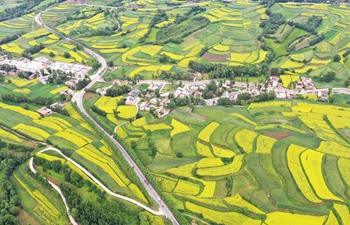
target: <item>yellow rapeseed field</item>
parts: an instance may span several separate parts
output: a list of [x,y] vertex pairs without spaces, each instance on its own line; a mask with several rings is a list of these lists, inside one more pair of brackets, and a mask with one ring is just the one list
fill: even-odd
[[49,161],[61,161],[59,162],[64,163],[66,160],[62,158],[55,156],[49,155],[44,153],[40,153],[35,156],[37,156],[41,158],[45,159]]
[[222,166],[224,165],[220,158],[203,158],[199,160],[196,166],[198,168],[202,168],[213,167]]
[[210,141],[210,137],[211,135],[220,124],[216,122],[212,122],[208,125],[199,133],[198,138],[204,141],[209,143]]
[[204,185],[204,189],[203,190],[199,196],[199,197],[204,198],[212,198],[214,196],[216,188],[216,181],[208,181],[200,180],[203,184]]
[[324,154],[322,153],[311,150],[307,150],[302,153],[300,157],[303,169],[304,169],[305,173],[307,176],[317,195],[321,198],[326,200],[330,200],[343,201],[343,200],[333,194],[328,188],[325,182],[322,172],[322,161]]
[[172,192],[176,186],[177,184],[178,179],[177,181],[177,179],[173,179],[166,177],[160,176],[156,176],[156,180],[159,184],[162,190],[166,192]]
[[19,89],[15,88],[17,89],[14,89],[11,91],[19,93],[28,94],[32,91],[31,90],[27,88]]
[[119,117],[124,118],[134,118],[136,115],[137,111],[137,107],[135,106],[119,106],[118,105],[117,112],[121,112],[118,115]]
[[253,145],[255,138],[259,135],[253,131],[246,129],[242,129],[236,133],[235,138],[236,142],[241,146],[246,153],[251,153],[253,150]]
[[252,121],[241,114],[237,113],[233,113],[229,115],[232,116],[242,119],[240,120],[242,120],[255,126],[258,125],[253,121]]
[[349,211],[348,206],[347,206],[343,204],[338,203],[334,203],[334,205],[333,206],[337,213],[340,217],[341,220],[344,225],[346,224],[350,224],[350,215]]
[[39,113],[24,109],[24,108],[18,106],[8,105],[0,102],[0,106],[1,108],[8,109],[14,111],[23,115],[31,118],[32,119],[36,119],[40,118],[40,114]]
[[236,155],[232,150],[224,149],[215,145],[211,144],[213,151],[214,155],[221,158],[231,158]]
[[196,145],[198,154],[201,156],[212,158],[214,157],[214,156],[211,151],[210,147],[206,145],[201,143],[202,142],[197,141],[197,144]]
[[157,124],[148,124],[143,126],[145,130],[151,130],[152,132],[156,130],[172,129],[173,128],[168,125],[164,123],[159,123]]
[[238,172],[241,168],[243,161],[244,155],[235,155],[234,158],[233,162],[227,165],[214,167],[204,168],[200,168],[196,171],[198,175],[203,176],[213,177],[220,176],[224,176]]
[[323,224],[327,217],[327,215],[321,216],[315,216],[300,214],[284,212],[273,212],[267,214],[267,218],[265,221],[266,224],[280,224],[281,220],[284,223],[282,224],[287,225],[303,224],[312,225],[318,225]]
[[67,86],[62,86],[62,87],[55,89],[51,91],[50,90],[50,94],[54,94],[53,95],[65,90],[69,89],[68,88]]
[[0,136],[1,138],[10,140],[18,143],[22,143],[23,141],[24,140],[15,135],[7,131],[0,128]]
[[43,141],[47,139],[50,135],[50,134],[43,130],[39,128],[32,126],[27,125],[22,123],[19,124],[13,127],[13,129],[30,137],[39,141]]
[[129,187],[132,192],[133,193],[140,199],[144,202],[147,203],[148,203],[148,201],[145,197],[142,192],[137,185],[136,185],[132,183],[129,186]]
[[297,145],[291,144],[288,149],[287,154],[287,160],[289,169],[298,187],[302,193],[310,202],[317,203],[321,203],[322,201],[315,194],[311,186],[310,185],[301,165],[300,159],[300,155],[306,150],[305,148]]
[[256,148],[256,152],[259,153],[271,153],[273,147],[276,141],[275,139],[262,135],[259,135],[257,139]]
[[233,206],[247,209],[249,211],[253,212],[257,214],[266,214],[261,210],[244,199],[238,194],[235,195],[230,197],[223,198],[225,199],[223,200],[229,204],[229,205],[233,205]]
[[199,206],[192,203],[188,201],[185,202],[185,207],[190,211],[191,211],[196,214],[201,214],[206,219],[214,222],[220,224],[231,224],[250,225],[260,225],[262,221],[252,219],[242,214],[235,212],[221,212],[212,210],[206,207]]
[[200,192],[200,188],[201,189],[199,184],[194,183],[184,180],[179,180],[173,192],[178,194],[185,195],[196,195]]
[[19,87],[23,87],[28,85],[38,83],[38,79],[34,79],[30,80],[18,79],[16,78],[11,80],[14,85]]
[[177,134],[185,132],[190,130],[190,128],[186,125],[174,119],[172,119],[171,124],[174,128],[171,132],[171,134],[169,135],[173,136]]

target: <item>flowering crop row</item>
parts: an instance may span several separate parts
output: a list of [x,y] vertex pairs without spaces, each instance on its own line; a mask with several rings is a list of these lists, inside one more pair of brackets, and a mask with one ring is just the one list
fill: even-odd
[[196,172],[198,175],[203,176],[216,177],[220,176],[224,176],[238,172],[241,168],[243,161],[244,155],[236,155],[234,158],[233,162],[227,165],[215,167],[201,168],[199,168]]
[[216,122],[212,122],[208,125],[199,133],[198,138],[204,141],[209,143],[210,141],[210,137],[211,135],[220,124]]

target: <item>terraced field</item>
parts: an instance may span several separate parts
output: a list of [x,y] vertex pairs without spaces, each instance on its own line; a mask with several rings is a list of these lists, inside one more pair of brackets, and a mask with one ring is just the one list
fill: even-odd
[[[154,175],[162,189],[185,215],[203,215],[203,219],[208,222],[223,223],[258,224],[262,222],[280,224],[281,220],[287,219],[304,223],[322,224],[326,221],[336,221],[340,224],[343,220],[340,216],[335,218],[333,213],[346,214],[348,208],[343,205],[349,200],[349,185],[346,171],[350,164],[350,138],[343,133],[349,128],[350,109],[326,104],[315,104],[299,101],[276,101],[263,103],[253,103],[246,108],[231,108],[212,107],[196,108],[192,114],[185,108],[176,109],[166,119],[158,120],[143,117],[130,124],[122,125],[116,132],[126,140],[131,139],[136,143],[134,148],[142,161]],[[152,154],[151,147],[153,141],[157,152]],[[146,133],[151,129],[151,135]]]

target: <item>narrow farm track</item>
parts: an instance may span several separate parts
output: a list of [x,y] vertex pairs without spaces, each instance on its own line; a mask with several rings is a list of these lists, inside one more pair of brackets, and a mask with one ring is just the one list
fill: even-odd
[[[115,193],[110,190],[95,177],[92,174],[79,164],[67,156],[62,153],[59,149],[55,148],[47,148],[42,150],[37,153],[42,153],[48,151],[54,151],[58,153],[68,161],[75,165],[77,167],[93,180],[96,184],[102,188],[107,193],[113,196],[124,200],[132,203],[142,208],[155,215],[163,215],[163,213],[159,211],[155,211],[152,209],[135,200]],[[58,192],[61,196],[66,206],[68,212],[69,208],[66,202],[64,197],[59,189],[56,185],[49,181],[49,182]],[[29,162],[29,166],[32,171],[32,172],[36,173],[37,172],[34,167],[33,162],[33,158],[31,158]],[[56,186],[57,188],[54,187]]]
[[[115,145],[119,149],[130,166],[134,168],[135,173],[147,191],[149,195],[153,198],[153,200],[159,204],[159,212],[152,211],[158,214],[155,215],[162,215],[168,218],[173,224],[178,225],[178,222],[170,210],[165,203],[147,180],[143,173],[123,147],[120,143],[113,138],[113,134],[111,135],[103,128],[88,114],[83,105],[83,99],[85,92],[85,88],[74,95],[72,101],[76,101],[78,107],[80,111],[94,123]],[[92,50],[84,46],[84,51],[96,58],[101,64],[101,68],[91,77],[93,77],[90,83],[86,87],[87,89],[93,86],[103,75],[107,69],[107,65],[106,61],[103,57]],[[47,29],[53,33],[63,35],[48,26],[44,24],[41,18],[42,12],[39,12],[34,18],[37,24]],[[66,36],[65,35],[65,39],[74,43],[78,43],[78,42]],[[142,204],[134,200],[131,202],[141,207]],[[105,191],[108,193],[113,195],[116,193]],[[47,8],[44,12],[48,11],[53,8]],[[123,196],[117,195],[121,197],[127,198]]]

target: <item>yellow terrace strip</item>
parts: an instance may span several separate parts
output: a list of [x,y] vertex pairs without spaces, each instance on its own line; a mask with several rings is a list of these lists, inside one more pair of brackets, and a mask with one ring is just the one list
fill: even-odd
[[238,131],[235,136],[235,139],[239,146],[247,153],[251,153],[253,150],[253,149],[255,138],[259,135],[253,131],[247,129],[243,129],[239,131]]
[[171,132],[171,134],[169,135],[173,136],[177,134],[185,132],[190,130],[190,128],[186,125],[174,119],[172,119],[171,124],[174,128]]
[[282,220],[284,225],[294,225],[298,224],[317,225],[323,224],[326,219],[327,219],[327,215],[320,216],[316,216],[300,214],[284,212],[270,212],[272,213],[267,213],[267,217],[265,221],[266,224],[279,224]]
[[156,55],[163,47],[163,46],[156,45],[152,45],[150,46],[144,46],[141,51],[142,52],[146,54],[151,56],[152,57]]
[[324,154],[322,153],[311,150],[307,150],[302,153],[300,157],[303,169],[304,169],[306,176],[307,174],[308,179],[315,190],[316,194],[321,198],[327,200],[334,200],[343,202],[343,200],[333,194],[328,188],[325,182],[322,172],[322,162]]
[[40,153],[35,156],[37,156],[41,158],[45,159],[52,162],[53,161],[59,161],[63,164],[66,160],[62,158],[55,156],[49,155],[44,153]]
[[239,62],[242,63],[249,57],[250,53],[236,53],[232,52],[231,55],[231,61]]
[[178,194],[185,195],[196,195],[200,192],[200,188],[199,184],[190,182],[185,180],[179,180],[173,192]]
[[15,88],[17,89],[13,89],[12,91],[18,93],[28,94],[31,93],[31,90],[27,88],[22,88],[24,89],[20,88],[22,89]]
[[252,125],[256,126],[257,124],[253,121],[252,121],[241,114],[236,113],[233,113],[229,115],[232,116],[233,116],[238,118]]
[[15,135],[10,132],[0,128],[0,137],[6,139],[19,143],[22,143],[23,141],[24,140]]
[[203,157],[214,158],[214,155],[212,154],[210,146],[204,144],[198,141],[197,141],[196,145],[197,151],[198,154]]
[[186,209],[196,214],[202,214],[205,219],[211,221],[212,221],[218,224],[229,224],[250,225],[259,225],[261,224],[261,220],[255,220],[240,213],[236,212],[223,212],[215,211],[206,207],[196,205],[188,201],[185,202]]
[[22,123],[19,124],[13,127],[13,129],[19,132],[32,138],[37,140],[42,141],[46,140],[50,135],[50,134],[43,130],[39,128],[32,126],[27,125]]
[[171,59],[176,60],[180,60],[184,58],[184,56],[183,55],[179,55],[172,53],[164,51],[159,54],[164,54],[170,57]]
[[144,202],[148,203],[147,199],[146,198],[143,194],[141,190],[140,191],[139,187],[132,183],[129,186],[129,187],[132,192],[133,193],[140,199]]
[[204,168],[213,167],[222,166],[224,165],[220,158],[203,158],[199,160],[196,166],[198,168]]
[[209,143],[210,141],[210,137],[211,135],[220,124],[216,122],[212,122],[209,124],[199,133],[198,138],[204,141]]
[[14,85],[19,87],[23,87],[31,84],[38,83],[38,79],[29,80],[19,79],[16,78],[11,80]]
[[230,46],[219,44],[218,44],[213,47],[214,49],[214,50],[222,52],[226,52],[226,51],[230,50]]
[[244,155],[237,155],[235,156],[234,157],[232,163],[231,163],[227,165],[214,167],[202,168],[198,168],[196,172],[198,175],[203,176],[214,177],[221,176],[225,176],[236,173],[237,172],[241,169],[243,162]]
[[123,53],[129,49],[127,48],[122,48],[120,49],[106,49],[98,50],[102,53]]
[[202,50],[205,45],[201,44],[198,45],[191,49],[191,51],[186,55],[187,59],[189,57],[194,57],[198,55],[201,50]]
[[340,217],[341,220],[343,224],[350,224],[350,215],[349,211],[348,206],[338,203],[334,203],[334,205],[333,206],[337,213]]
[[53,129],[57,131],[62,131],[63,129],[62,127],[58,125],[54,122],[46,120],[40,119],[42,120],[33,120],[33,122],[39,125],[45,126],[49,128]]
[[49,92],[52,94],[53,94],[53,95],[65,90],[69,89],[68,88],[67,86],[62,86],[62,87],[55,89]]
[[146,118],[144,117],[137,119],[132,122],[132,125],[137,126],[142,126],[147,124]]
[[197,60],[197,57],[188,57],[190,58],[185,58],[178,63],[177,65],[184,68],[187,68],[189,63],[191,60],[193,61]]
[[29,117],[32,119],[36,119],[40,118],[40,114],[39,113],[24,109],[22,107],[10,105],[5,104],[0,102],[0,107],[6,109],[8,109]]
[[293,178],[301,192],[305,197],[307,199],[311,202],[316,203],[321,203],[322,201],[315,194],[308,180],[306,175],[303,170],[300,159],[300,155],[306,150],[305,148],[297,145],[291,144],[288,149],[287,154],[287,160],[289,169],[292,174]]
[[273,147],[276,141],[275,139],[262,135],[259,135],[257,139],[256,148],[256,152],[259,153],[271,153]]
[[171,129],[173,128],[168,125],[164,123],[159,123],[157,124],[148,124],[143,126],[145,130],[151,130],[152,132],[158,130]]
[[263,211],[258,208],[247,201],[240,196],[242,195],[237,194],[236,195],[229,197],[224,198],[224,201],[228,203],[229,205],[233,205],[233,206],[247,209],[249,211],[253,212],[257,214],[266,214]]
[[214,155],[221,158],[231,158],[236,155],[232,150],[224,149],[215,145],[211,144],[213,151]]

